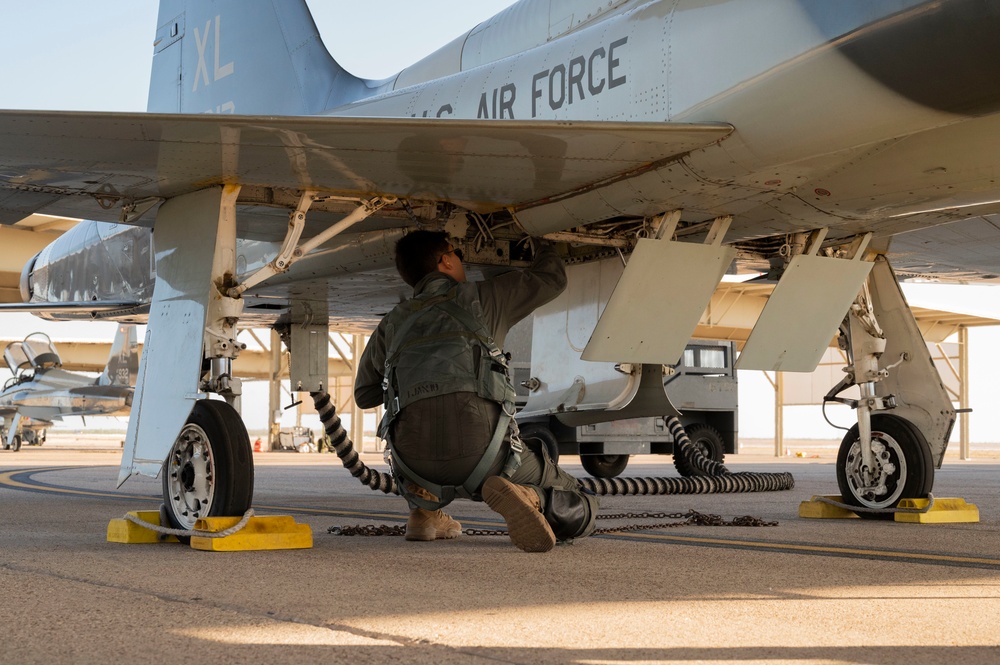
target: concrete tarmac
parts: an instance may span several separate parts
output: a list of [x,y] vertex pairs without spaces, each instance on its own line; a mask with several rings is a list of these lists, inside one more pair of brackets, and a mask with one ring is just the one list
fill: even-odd
[[[457,540],[415,544],[400,538],[329,535],[331,525],[404,524],[407,511],[402,500],[363,488],[330,454],[256,453],[255,510],[260,514],[290,514],[313,528],[314,548],[294,551],[201,552],[179,544],[126,545],[105,542],[108,522],[130,510],[155,510],[160,502],[160,481],[138,478],[115,490],[120,450],[116,445],[54,439],[42,447],[0,452],[0,663],[353,663],[694,663],[981,664],[1000,660],[1000,459],[948,460],[935,479],[936,497],[961,497],[979,506],[980,523],[923,525],[865,520],[810,520],[798,518],[798,503],[816,494],[836,494],[835,449],[816,449],[805,456],[776,459],[765,448],[726,459],[732,471],[791,471],[796,488],[776,493],[603,498],[602,512],[684,512],[690,509],[724,516],[752,515],[779,525],[766,527],[678,527],[596,536],[540,554],[522,554],[503,536],[464,535]],[[485,505],[461,501],[448,510],[468,528],[497,528],[503,524]],[[677,476],[668,457],[634,457],[624,476]],[[380,454],[364,455],[366,463],[384,470]],[[566,458],[565,468],[582,476],[577,458]]]

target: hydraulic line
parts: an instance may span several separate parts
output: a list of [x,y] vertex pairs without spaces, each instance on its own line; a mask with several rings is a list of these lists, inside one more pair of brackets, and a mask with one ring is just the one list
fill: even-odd
[[[578,479],[584,488],[598,495],[657,495],[755,492],[789,490],[795,485],[790,473],[758,473],[746,472],[732,473],[721,463],[708,459],[691,441],[677,417],[668,417],[667,424],[681,453],[686,456],[692,466],[707,475],[694,477],[598,478],[585,477]],[[387,494],[399,494],[393,475],[368,468],[354,449],[353,444],[343,427],[329,394],[323,391],[310,393],[329,441],[345,468],[364,485]]]

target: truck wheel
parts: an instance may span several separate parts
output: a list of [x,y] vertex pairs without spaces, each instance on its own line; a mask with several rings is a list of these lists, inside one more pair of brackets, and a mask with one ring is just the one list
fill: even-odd
[[529,423],[520,429],[520,437],[522,441],[533,440],[538,441],[548,453],[550,460],[554,463],[558,463],[559,457],[559,450],[558,443],[554,435],[549,428],[542,424],[538,423]]
[[[720,463],[724,462],[725,447],[722,435],[718,430],[704,423],[694,423],[685,427],[685,431],[697,451],[710,460]],[[680,475],[685,477],[706,476],[704,472],[695,467],[681,452],[675,441],[673,454],[674,466]]]
[[583,467],[591,476],[601,478],[612,478],[617,476],[625,470],[629,460],[629,455],[622,454],[620,455],[581,455],[580,459]]

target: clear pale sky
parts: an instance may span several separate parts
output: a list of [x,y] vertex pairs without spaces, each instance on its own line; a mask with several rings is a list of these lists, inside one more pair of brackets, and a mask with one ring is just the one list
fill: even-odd
[[[101,0],[92,3],[79,0],[37,0],[33,2],[4,2],[0,8],[5,33],[0,43],[0,61],[3,71],[0,88],[0,108],[19,109],[145,111],[158,4],[155,0]],[[308,3],[326,46],[342,66],[359,77],[379,79],[390,75],[430,53],[511,4],[514,0],[368,0],[356,3],[343,0],[313,0]]]
[[[6,31],[0,43],[0,62],[4,63],[0,80],[0,108],[23,109],[145,111],[157,7],[156,0],[37,0],[33,2],[4,2],[0,14]],[[376,79],[391,75],[511,4],[514,0],[369,0],[363,3],[312,0],[309,4],[326,45],[339,63],[355,75]],[[994,408],[998,398],[1000,328],[972,330],[972,365],[970,381],[973,397],[972,437],[974,442],[1000,442],[1000,409]],[[740,379],[741,436],[766,438],[773,434],[773,391],[757,372],[742,372]],[[111,339],[115,324],[48,324],[28,315],[3,317],[0,336],[18,337],[42,329],[55,337]],[[907,290],[913,303],[923,297],[968,305],[1000,318],[1000,291],[995,287],[963,287],[958,291],[944,286]],[[840,438],[841,433],[827,426],[813,407],[786,408],[786,438]],[[267,409],[245,409],[250,428],[262,428],[265,421],[255,422],[254,417]],[[259,399],[263,384],[249,385],[247,399]]]

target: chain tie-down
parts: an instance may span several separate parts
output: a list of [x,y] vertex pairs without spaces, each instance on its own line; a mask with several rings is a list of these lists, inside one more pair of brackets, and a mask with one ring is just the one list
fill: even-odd
[[[605,534],[691,526],[733,526],[756,527],[778,526],[778,521],[766,521],[750,516],[738,516],[727,522],[720,515],[698,513],[692,509],[684,513],[632,513],[598,514],[596,519],[603,520],[626,519],[674,519],[683,521],[646,524],[632,524],[596,529],[593,534]],[[331,526],[327,532],[333,535],[352,536],[403,536],[405,531],[405,525],[369,525],[341,526]],[[501,529],[465,528],[462,533],[469,536],[506,536],[508,531]]]

